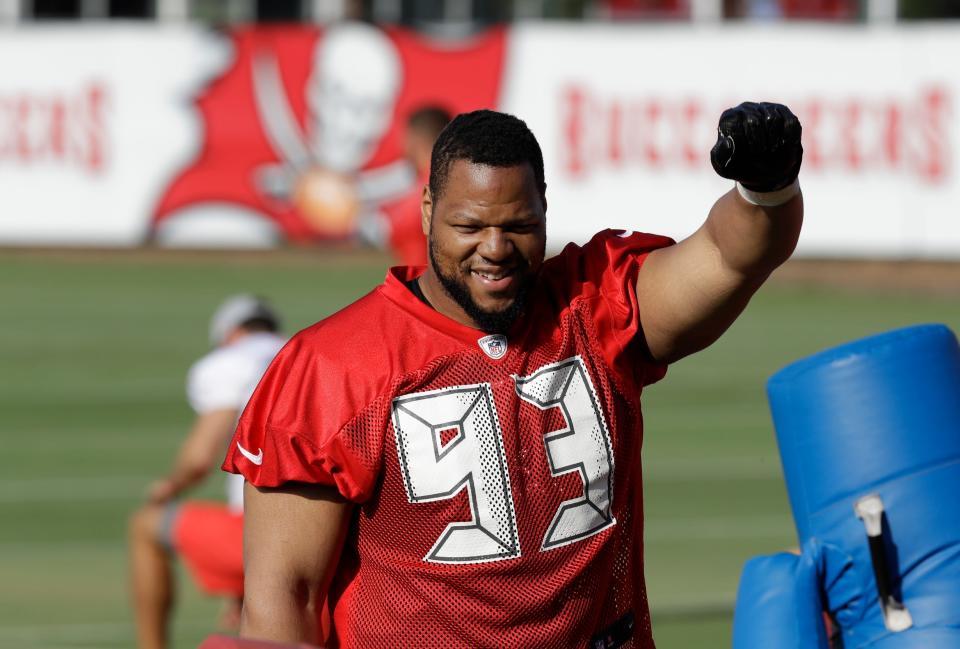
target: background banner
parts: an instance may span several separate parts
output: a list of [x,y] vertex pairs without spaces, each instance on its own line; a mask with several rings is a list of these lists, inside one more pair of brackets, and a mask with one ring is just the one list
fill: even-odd
[[805,155],[801,178],[807,212],[798,254],[831,256],[960,257],[960,184],[955,167],[959,150],[957,102],[960,79],[950,62],[960,57],[960,29],[931,27],[863,28],[781,25],[715,29],[647,27],[523,27],[513,30],[503,108],[525,117],[542,142],[547,163],[550,231],[554,239],[581,239],[600,224],[685,236],[700,224],[714,199],[731,184],[713,173],[708,156],[721,110],[745,100],[777,101],[789,105],[802,120]]
[[190,99],[227,61],[230,53],[221,40],[198,28],[166,28],[125,24],[121,26],[52,26],[0,30],[0,245],[83,245],[132,246],[144,242],[154,207],[171,175],[188,160],[202,138],[202,128]]
[[0,35],[0,245],[197,246],[268,246],[364,236],[376,240],[382,205],[412,190],[415,176],[402,158],[402,125],[411,111],[433,103],[454,112],[492,106],[526,119],[543,145],[548,186],[548,227],[552,245],[584,240],[605,225],[684,237],[700,224],[714,199],[731,184],[712,173],[708,156],[721,110],[745,99],[788,103],[804,124],[805,160],[801,178],[808,216],[798,254],[811,256],[960,258],[957,102],[960,86],[953,61],[960,60],[960,28],[941,26],[770,25],[712,28],[684,25],[552,25],[530,22],[462,41],[438,41],[404,30],[343,23],[324,32],[313,26],[239,28],[223,33],[185,26],[64,26],[6,29]]

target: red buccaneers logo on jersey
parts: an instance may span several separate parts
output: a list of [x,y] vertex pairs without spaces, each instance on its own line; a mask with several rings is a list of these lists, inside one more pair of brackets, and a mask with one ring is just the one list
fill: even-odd
[[209,86],[196,103],[205,130],[203,144],[194,161],[175,178],[159,200],[152,226],[155,239],[185,243],[212,230],[233,241],[268,244],[286,239],[303,241],[351,235],[362,225],[361,215],[375,214],[381,204],[407,192],[416,178],[402,156],[403,123],[415,109],[434,104],[455,113],[497,105],[503,63],[504,32],[499,29],[460,45],[440,44],[408,31],[347,22],[322,31],[314,27],[260,27],[236,30],[229,34],[234,56],[229,68]]

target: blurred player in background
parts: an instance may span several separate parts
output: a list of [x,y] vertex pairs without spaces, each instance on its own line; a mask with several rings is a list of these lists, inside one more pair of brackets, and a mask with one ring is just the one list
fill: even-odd
[[232,613],[236,625],[243,593],[242,537],[243,479],[239,476],[228,476],[228,503],[177,501],[182,494],[201,483],[216,466],[235,427],[237,419],[267,366],[286,341],[279,334],[279,317],[267,303],[248,294],[228,298],[213,315],[210,325],[210,339],[215,348],[189,368],[186,396],[197,415],[188,436],[184,440],[169,474],[149,485],[146,503],[131,516],[129,537],[131,581],[138,645],[141,649],[167,647],[169,621],[174,601],[173,554],[182,557],[203,592],[228,598],[224,621],[228,623]]
[[417,180],[414,187],[407,195],[383,207],[387,220],[389,248],[399,264],[407,266],[424,266],[427,262],[427,249],[426,236],[422,228],[421,205],[423,189],[429,182],[431,152],[435,141],[445,126],[449,123],[451,116],[446,110],[438,106],[425,106],[413,112],[407,120],[404,136],[404,155],[415,170]]
[[711,158],[717,173],[738,183],[715,202],[702,228],[677,245],[665,237],[607,230],[545,262],[547,200],[542,153],[532,133],[515,117],[486,110],[460,115],[445,128],[435,144],[421,210],[429,238],[428,267],[391,269],[384,284],[346,309],[298,334],[275,359],[244,413],[223,467],[245,476],[246,586],[240,634],[250,638],[316,642],[325,594],[333,608],[335,647],[654,647],[643,575],[643,516],[640,465],[642,388],[664,376],[667,364],[708,346],[728,328],[771,272],[791,255],[799,237],[803,208],[797,177],[801,163],[800,123],[784,105],[751,103],[723,112]]

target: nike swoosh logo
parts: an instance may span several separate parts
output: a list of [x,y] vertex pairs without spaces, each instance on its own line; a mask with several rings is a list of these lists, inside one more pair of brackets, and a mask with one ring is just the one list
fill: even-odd
[[242,455],[250,461],[256,465],[261,465],[263,460],[263,453],[262,449],[258,448],[258,453],[254,454],[249,451],[242,446],[238,441],[237,446]]

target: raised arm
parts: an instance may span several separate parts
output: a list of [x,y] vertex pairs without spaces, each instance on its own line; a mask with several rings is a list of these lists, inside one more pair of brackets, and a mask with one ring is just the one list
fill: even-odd
[[717,200],[703,225],[691,236],[675,246],[653,251],[639,271],[637,286],[638,304],[642,326],[651,355],[660,362],[671,362],[702,349],[714,342],[735,320],[770,273],[791,255],[798,241],[803,215],[803,202],[797,179],[802,155],[800,122],[784,105],[747,103],[724,112],[720,119],[718,141],[710,156],[714,167],[721,176],[738,181],[738,185]]
[[348,528],[352,506],[332,487],[294,483],[275,488],[259,488],[247,483],[245,487],[244,554],[244,600],[240,633],[241,637],[292,643],[303,642],[318,643],[320,611]]

